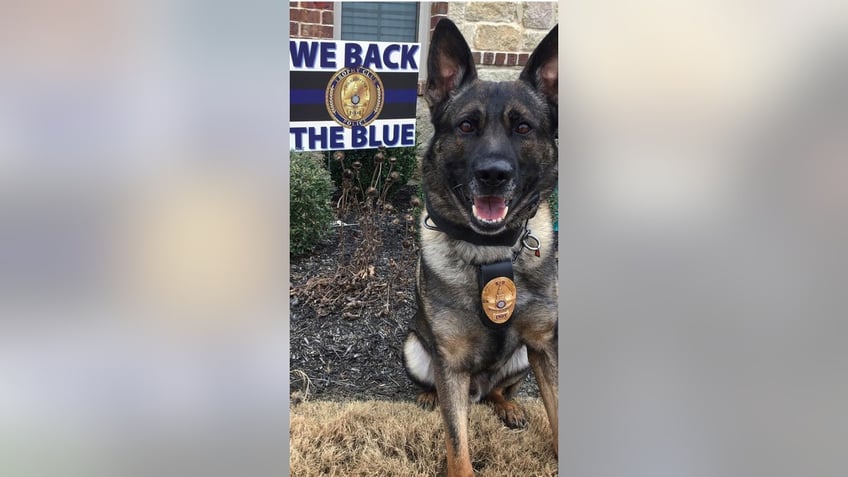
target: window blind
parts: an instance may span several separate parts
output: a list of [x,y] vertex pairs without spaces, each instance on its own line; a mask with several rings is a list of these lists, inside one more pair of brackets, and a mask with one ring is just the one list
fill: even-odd
[[341,40],[401,42],[417,42],[418,13],[418,2],[407,3],[385,2],[346,2],[342,4],[341,15]]

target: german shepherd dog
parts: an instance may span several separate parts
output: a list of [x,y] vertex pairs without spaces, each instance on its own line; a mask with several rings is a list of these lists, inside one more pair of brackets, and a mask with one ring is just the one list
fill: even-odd
[[557,298],[556,264],[550,213],[546,200],[557,181],[557,27],[553,28],[532,53],[517,81],[493,82],[478,80],[470,48],[453,22],[443,18],[433,32],[428,61],[427,98],[435,133],[421,167],[426,210],[422,215],[421,250],[416,273],[417,311],[404,344],[404,365],[411,380],[423,388],[417,402],[426,409],[439,406],[446,431],[448,476],[472,476],[473,471],[468,444],[467,414],[469,402],[487,401],[506,425],[515,428],[527,425],[522,408],[511,400],[532,368],[545,406],[556,453],[557,439]]

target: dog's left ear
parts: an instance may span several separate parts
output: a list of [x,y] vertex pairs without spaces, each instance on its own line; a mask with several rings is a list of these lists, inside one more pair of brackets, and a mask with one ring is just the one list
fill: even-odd
[[535,49],[529,58],[526,65],[519,78],[531,84],[535,89],[541,93],[554,105],[558,105],[558,25],[551,30]]

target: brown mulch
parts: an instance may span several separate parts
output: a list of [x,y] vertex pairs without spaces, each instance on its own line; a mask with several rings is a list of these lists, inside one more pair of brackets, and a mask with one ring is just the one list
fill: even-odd
[[[418,188],[407,184],[390,199],[395,211],[383,215],[378,255],[371,267],[352,267],[344,265],[351,263],[363,239],[360,228],[355,225],[335,227],[331,237],[307,256],[291,257],[290,272],[290,388],[293,403],[303,400],[376,400],[413,401],[418,389],[406,377],[402,362],[402,349],[408,323],[415,311],[414,274],[416,248],[407,246],[414,237],[403,218],[412,212],[410,201]],[[531,374],[519,395],[539,396]],[[340,268],[339,256],[345,257]]]

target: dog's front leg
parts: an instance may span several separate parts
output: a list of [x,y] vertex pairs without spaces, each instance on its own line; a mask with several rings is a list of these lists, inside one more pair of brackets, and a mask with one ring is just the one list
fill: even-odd
[[552,434],[554,450],[555,454],[558,455],[558,366],[556,348],[556,341],[553,341],[550,346],[540,350],[535,350],[528,347],[528,361],[534,373],[546,411]]
[[471,463],[468,442],[468,417],[470,374],[454,372],[437,365],[435,369],[436,386],[440,409],[445,426],[447,450],[447,477],[470,477],[474,475]]

